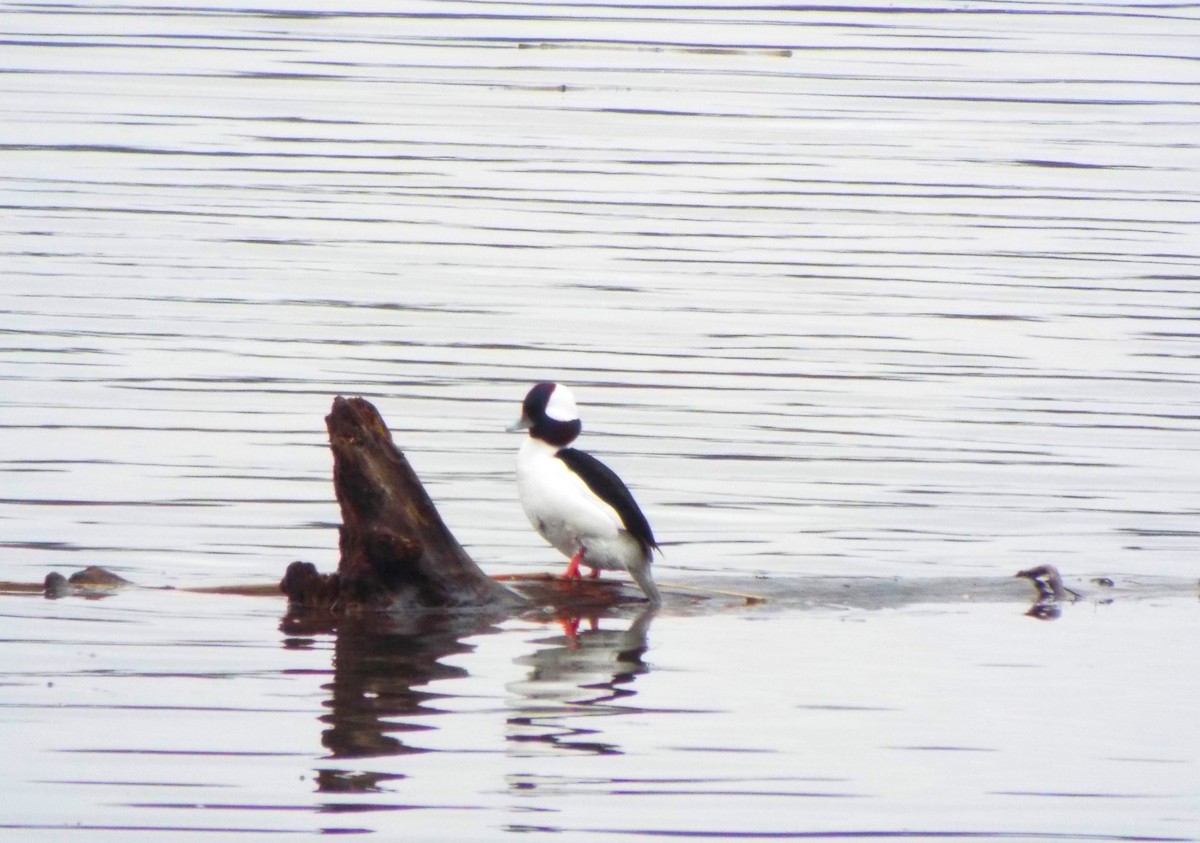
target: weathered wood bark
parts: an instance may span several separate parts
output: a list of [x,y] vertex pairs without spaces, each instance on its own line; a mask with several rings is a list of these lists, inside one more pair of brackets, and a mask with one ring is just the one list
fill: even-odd
[[[293,562],[278,587],[260,584],[212,586],[183,589],[194,592],[236,595],[286,594],[291,608],[284,620],[284,630],[301,634],[338,627],[355,609],[381,609],[393,612],[388,622],[434,623],[429,614],[403,615],[413,609],[471,609],[458,619],[481,627],[517,613],[531,619],[576,623],[580,619],[638,611],[646,601],[624,578],[599,580],[525,574],[490,578],[479,568],[452,535],[376,409],[364,399],[336,397],[326,421],[334,460],[334,487],[341,513],[339,571],[322,575],[310,562]],[[880,609],[919,603],[1028,600],[1028,586],[1015,578],[941,578],[772,576],[743,578],[691,576],[686,584],[665,585],[673,613],[709,612],[728,607],[754,607],[757,612],[828,606]],[[44,594],[47,598],[108,596],[134,584],[105,569],[93,566],[67,577],[52,571],[42,583],[0,582],[0,594]],[[1028,613],[1040,618],[1056,617],[1064,603],[1087,599],[1087,584],[1082,592],[1064,586],[1057,570],[1045,564],[1016,574],[1036,585],[1035,603]],[[1105,602],[1118,596],[1141,597],[1195,592],[1196,580],[1139,577],[1134,591],[1108,577],[1094,577],[1089,583],[1103,590]]]
[[293,606],[339,610],[356,607],[393,609],[485,607],[522,602],[516,594],[484,574],[449,531],[403,453],[395,446],[388,428],[375,407],[363,398],[338,398],[326,420],[334,461],[333,482],[342,517],[339,541],[340,557],[337,574],[320,575],[310,563],[292,563],[281,585]]
[[[342,517],[338,572],[321,575],[310,562],[294,562],[280,584],[293,609],[284,623],[298,629],[337,624],[346,610],[477,609],[481,618],[524,614],[541,619],[593,617],[634,608],[645,601],[623,580],[565,579],[544,574],[501,577],[508,586],[484,574],[449,531],[376,409],[364,399],[337,397],[326,420],[334,461],[333,482]],[[1027,600],[1028,586],[1015,579],[836,577],[777,577],[741,583],[727,578],[691,579],[687,585],[668,586],[673,612],[711,611],[722,606],[755,606],[759,612],[811,606],[891,607],[916,602],[932,603],[970,600]],[[1035,578],[1040,595],[1034,609],[1044,609],[1047,592]],[[1059,600],[1052,588],[1048,597],[1053,608]],[[1032,578],[1041,568],[1018,575]]]

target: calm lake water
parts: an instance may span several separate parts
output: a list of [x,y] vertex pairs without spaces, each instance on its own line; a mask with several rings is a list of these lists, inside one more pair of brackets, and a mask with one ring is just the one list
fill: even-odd
[[[0,12],[0,581],[38,583],[48,573],[101,564],[146,587],[101,599],[0,595],[0,834],[18,840],[275,839],[347,832],[417,840],[713,838],[1200,840],[1200,605],[1200,479],[1200,13],[1194,5],[1022,2],[832,5],[426,2],[316,4],[8,3]],[[274,581],[294,558],[336,567],[336,513],[323,419],[334,395],[364,395],[378,406],[459,539],[490,573],[556,571],[564,562],[529,529],[515,497],[513,420],[530,383],[568,382],[582,405],[586,446],[628,478],[665,548],[656,571],[672,595],[661,613],[582,619],[577,640],[535,617],[378,619],[321,631],[287,620],[283,600],[190,593],[180,588]],[[853,598],[705,611],[687,588],[784,582],[797,593],[825,575],[931,583],[929,597],[872,608]],[[953,577],[976,583],[1049,561],[1088,594],[1050,623],[1027,616],[1028,602],[954,595]]]

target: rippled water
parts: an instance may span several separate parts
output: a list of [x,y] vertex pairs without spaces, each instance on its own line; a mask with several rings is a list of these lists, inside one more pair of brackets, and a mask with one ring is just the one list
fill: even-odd
[[[562,563],[529,529],[514,497],[516,439],[502,432],[533,380],[570,382],[583,407],[587,446],[628,477],[665,547],[658,578],[682,586],[702,575],[793,577],[1000,577],[1048,561],[1078,581],[1105,574],[1123,583],[1197,578],[1200,313],[1200,14],[1189,4],[1001,3],[842,6],[417,3],[310,5],[7,4],[0,18],[0,471],[0,581],[39,582],[48,571],[102,564],[145,586],[271,581],[295,558],[336,565],[336,517],[322,417],[337,393],[375,401],[460,539],[490,572],[553,570]],[[1195,592],[1073,605],[1049,625],[1004,602],[681,615],[584,619],[577,644],[530,618],[426,627],[293,630],[279,600],[136,590],[100,601],[1,596],[0,724],[7,746],[0,825],[19,839],[151,837],[195,828],[249,837],[345,830],[466,840],[563,829],[584,840],[662,834],[1200,838]]]

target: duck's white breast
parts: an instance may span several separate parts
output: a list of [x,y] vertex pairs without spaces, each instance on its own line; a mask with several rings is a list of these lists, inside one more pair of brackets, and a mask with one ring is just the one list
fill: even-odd
[[556,448],[530,436],[521,448],[517,463],[518,492],[524,510],[531,523],[542,535],[564,554],[572,555],[583,541],[616,538],[623,525],[617,512],[594,495],[583,481],[555,456]]

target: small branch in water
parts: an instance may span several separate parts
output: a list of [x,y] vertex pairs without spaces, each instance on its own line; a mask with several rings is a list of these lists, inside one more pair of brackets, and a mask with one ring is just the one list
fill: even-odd
[[677,584],[660,584],[660,588],[665,591],[684,591],[699,594],[733,598],[744,601],[745,605],[757,605],[767,602],[768,598],[764,595],[754,594],[728,590],[688,586]]

